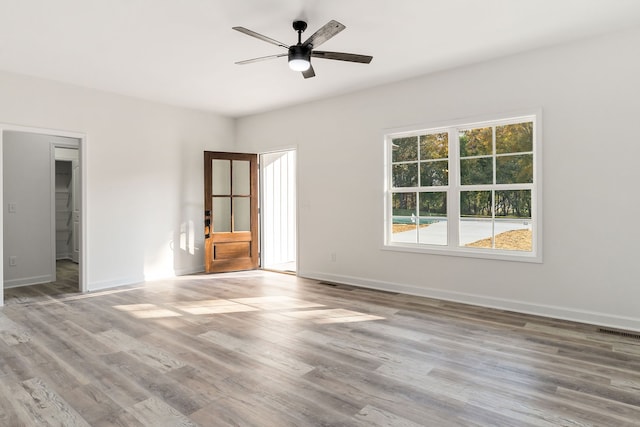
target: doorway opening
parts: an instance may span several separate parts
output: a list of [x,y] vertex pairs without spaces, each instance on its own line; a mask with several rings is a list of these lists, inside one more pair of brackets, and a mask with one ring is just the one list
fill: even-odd
[[54,164],[54,177],[52,181],[54,186],[52,193],[52,216],[55,222],[53,233],[55,244],[55,275],[52,284],[57,288],[79,289],[80,216],[80,180],[79,149],[76,144],[68,144],[52,143],[52,156]]
[[261,207],[260,211],[261,223],[261,267],[265,269],[294,274],[298,271],[297,248],[296,183],[296,150],[281,151],[261,154],[260,159]]
[[0,124],[0,149],[2,169],[1,179],[0,204],[4,208],[0,216],[3,226],[3,236],[0,251],[3,261],[1,268],[3,291],[0,295],[0,305],[4,305],[4,296],[25,293],[31,285],[43,285],[53,292],[85,292],[83,260],[82,181],[82,152],[84,136],[79,134],[19,127]]
[[54,159],[54,180],[52,214],[55,220],[55,257],[56,261],[69,260],[78,265],[80,247],[79,243],[80,227],[80,190],[79,149],[72,146],[54,144],[53,151]]

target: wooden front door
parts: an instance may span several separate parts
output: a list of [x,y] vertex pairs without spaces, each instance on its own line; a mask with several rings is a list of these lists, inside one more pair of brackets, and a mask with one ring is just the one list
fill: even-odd
[[213,152],[204,152],[205,187],[205,271],[209,273],[257,269],[259,264],[258,249],[258,167],[256,154]]

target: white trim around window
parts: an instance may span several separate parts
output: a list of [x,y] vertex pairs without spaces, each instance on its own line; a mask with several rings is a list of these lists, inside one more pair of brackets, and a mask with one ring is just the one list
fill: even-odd
[[382,248],[386,250],[526,262],[542,263],[542,115],[540,109],[465,119],[388,130],[384,132],[384,242]]

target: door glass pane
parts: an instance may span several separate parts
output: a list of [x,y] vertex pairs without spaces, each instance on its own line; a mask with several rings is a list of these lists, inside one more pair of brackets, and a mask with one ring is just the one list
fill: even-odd
[[233,201],[234,231],[251,231],[250,225],[251,227],[250,202],[250,197],[234,197]]
[[234,160],[233,163],[232,173],[233,177],[232,185],[233,191],[233,195],[250,195],[250,161],[244,161]]
[[229,160],[215,159],[212,162],[212,195],[229,195],[231,191],[230,172],[230,166],[231,164]]
[[213,197],[212,204],[213,226],[213,232],[231,232],[231,197]]

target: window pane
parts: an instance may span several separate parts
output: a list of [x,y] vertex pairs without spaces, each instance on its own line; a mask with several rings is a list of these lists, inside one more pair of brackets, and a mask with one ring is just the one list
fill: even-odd
[[392,216],[403,216],[408,217],[415,216],[416,212],[416,193],[393,193],[392,210]]
[[230,160],[213,159],[212,162],[212,195],[229,195],[231,190],[230,189]]
[[231,232],[231,197],[213,197],[212,203],[213,225],[213,232]]
[[532,251],[531,200],[531,190],[506,190],[506,191],[495,191],[495,248],[499,249],[523,251]]
[[460,246],[468,246],[488,248],[493,248],[492,191],[464,191],[460,193],[460,209],[459,242]]
[[496,151],[498,154],[505,153],[528,152],[533,150],[533,122],[528,122],[496,127]]
[[446,196],[446,192],[423,192],[419,194],[419,217],[446,216],[447,212]]
[[392,161],[394,162],[413,161],[418,160],[418,137],[408,137],[406,138],[398,138],[392,140]]
[[492,130],[491,126],[486,128],[481,128],[462,130],[459,132],[460,150],[460,157],[486,155],[490,155],[493,153],[492,134]]
[[495,217],[504,217],[531,220],[531,190],[502,190],[495,192]]
[[251,231],[250,224],[251,226],[250,217],[250,197],[233,197],[233,217],[234,231]]
[[493,184],[493,162],[491,157],[484,157],[486,158],[462,159],[460,161],[461,184],[464,185]]
[[419,209],[419,224],[418,233],[419,243],[435,245],[447,245],[447,213],[446,192],[421,192],[419,196],[418,211]]
[[244,161],[234,160],[232,164],[232,179],[233,179],[232,183],[233,195],[250,195],[250,161]]
[[460,194],[460,212],[462,217],[486,217],[490,218],[492,216],[491,207],[491,191],[462,191]]
[[418,235],[419,243],[424,244],[446,246],[448,243],[448,234],[447,221],[446,217],[442,217],[438,218],[432,217],[425,218],[421,217],[419,221]]
[[392,241],[396,242],[413,243],[417,243],[416,204],[416,193],[393,193],[392,198]]
[[444,186],[448,185],[448,160],[441,161],[421,162],[420,165],[420,186]]
[[525,155],[501,156],[496,158],[496,182],[499,184],[522,183],[533,183],[533,154],[523,154]]
[[420,137],[420,160],[447,158],[448,156],[448,133],[441,133],[424,135]]
[[393,187],[414,187],[418,185],[418,167],[417,163],[412,163],[406,164],[393,165],[393,169],[392,184]]

